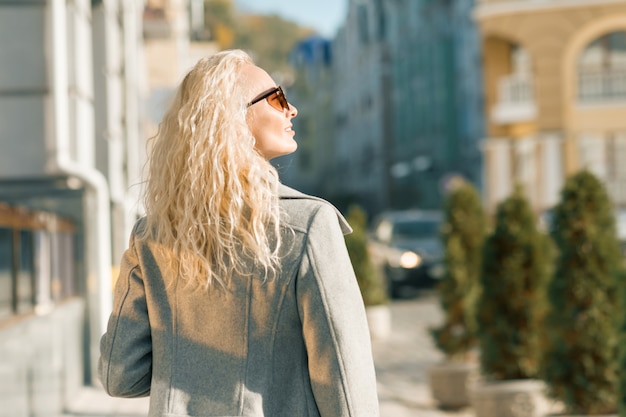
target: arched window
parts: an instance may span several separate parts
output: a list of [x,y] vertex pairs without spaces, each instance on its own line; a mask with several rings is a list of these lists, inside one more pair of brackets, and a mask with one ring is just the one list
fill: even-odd
[[578,97],[580,102],[602,102],[618,100],[626,100],[626,31],[616,31],[600,37],[588,44],[581,54],[578,61]]

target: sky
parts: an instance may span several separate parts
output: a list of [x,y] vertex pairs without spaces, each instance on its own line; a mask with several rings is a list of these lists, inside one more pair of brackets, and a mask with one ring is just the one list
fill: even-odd
[[302,26],[310,27],[316,30],[319,34],[329,38],[333,38],[337,30],[341,25],[345,17],[347,5],[347,0],[298,0],[294,1],[276,0],[235,0],[236,7],[241,11],[245,11],[263,14],[275,14],[279,15],[285,19],[293,21]]

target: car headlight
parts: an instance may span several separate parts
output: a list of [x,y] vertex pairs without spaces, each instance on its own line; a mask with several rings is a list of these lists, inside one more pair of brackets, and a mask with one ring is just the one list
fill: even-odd
[[412,269],[417,267],[422,263],[422,259],[419,255],[412,251],[404,251],[400,257],[400,267],[407,269]]

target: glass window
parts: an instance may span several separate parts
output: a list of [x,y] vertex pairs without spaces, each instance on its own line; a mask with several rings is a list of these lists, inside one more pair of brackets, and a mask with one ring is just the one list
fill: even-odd
[[624,68],[626,65],[626,32],[621,31],[610,33],[594,40],[587,46],[581,55],[579,63],[581,69],[593,69],[598,70],[614,68]]
[[63,263],[61,259],[61,253],[59,233],[50,233],[50,283],[51,297],[53,301],[58,301],[63,298],[63,292],[61,264]]
[[605,35],[590,42],[580,55],[578,62],[578,97],[584,102],[617,99],[621,100],[626,99],[626,31],[617,31]]
[[3,222],[0,226],[0,320],[12,317],[12,315],[29,313],[44,314],[51,310],[53,303],[77,294],[79,289],[75,270],[77,257],[73,224],[51,213],[41,216],[36,212],[17,210],[2,206]]
[[67,232],[58,232],[51,234],[51,248],[52,252],[51,261],[51,293],[53,301],[58,301],[62,299],[76,294],[76,288],[74,276],[73,258],[73,244],[72,235]]
[[405,239],[428,238],[434,238],[438,237],[440,222],[437,220],[408,220],[398,221],[394,226],[394,230],[393,234],[396,239]]
[[35,280],[34,265],[33,236],[33,231],[29,230],[21,230],[19,233],[19,241],[18,245],[19,251],[19,256],[17,276],[17,312],[22,313],[27,312],[32,310],[34,306],[34,284]]
[[369,41],[369,27],[367,6],[362,4],[357,6],[357,18],[359,39],[363,44],[367,44]]
[[10,228],[0,227],[0,319],[8,317],[12,315],[12,300],[13,288],[12,284],[13,278],[12,279],[13,270],[12,266],[13,262],[13,232]]
[[34,234],[34,256],[36,276],[36,290],[35,299],[37,307],[40,311],[45,311],[51,304],[52,300],[51,295],[51,259],[50,240],[49,233],[42,231],[36,231]]
[[74,257],[74,238],[73,234],[69,232],[61,233],[60,245],[61,249],[61,255],[60,259],[62,260],[61,269],[61,277],[63,281],[63,296],[65,297],[77,295],[78,291],[75,274]]

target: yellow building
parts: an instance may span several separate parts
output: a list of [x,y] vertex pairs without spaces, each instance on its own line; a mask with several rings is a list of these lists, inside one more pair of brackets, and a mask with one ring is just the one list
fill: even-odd
[[588,168],[602,179],[617,206],[626,208],[626,0],[480,0],[474,11],[482,39],[487,136],[483,145],[485,173],[485,204],[492,213],[499,201],[508,196],[516,183],[523,184],[536,211],[541,212],[558,202],[560,190],[566,177],[582,168]]

